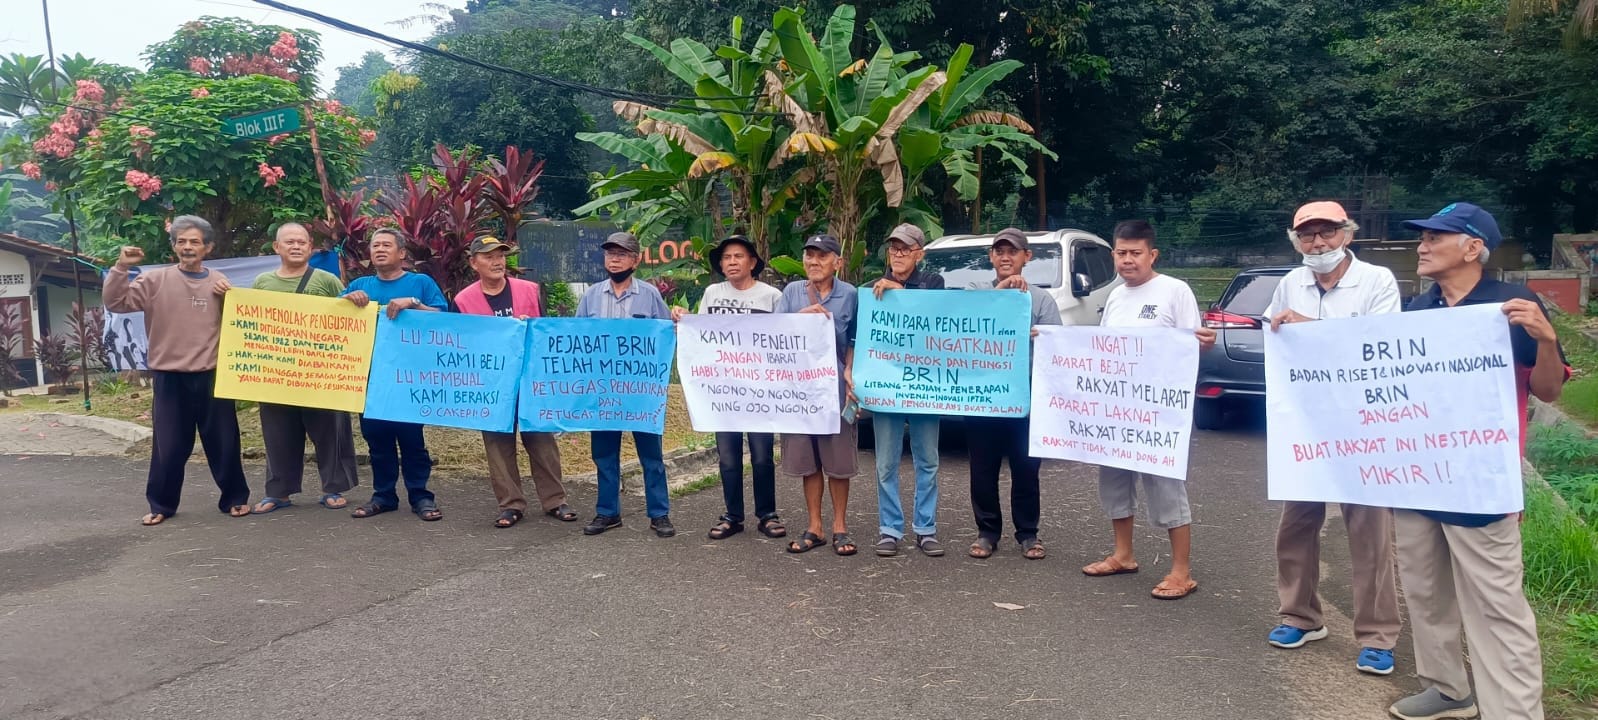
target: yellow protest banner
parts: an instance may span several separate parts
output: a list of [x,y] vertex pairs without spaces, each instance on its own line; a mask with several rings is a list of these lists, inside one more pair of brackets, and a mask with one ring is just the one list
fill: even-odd
[[225,297],[215,390],[217,397],[356,412],[364,409],[371,356],[376,334],[378,306],[375,302],[359,309],[346,300],[301,294],[248,289],[231,289]]

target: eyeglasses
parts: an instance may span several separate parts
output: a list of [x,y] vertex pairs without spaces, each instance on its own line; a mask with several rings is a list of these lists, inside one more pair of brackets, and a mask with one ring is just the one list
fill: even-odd
[[1317,231],[1308,232],[1304,231],[1295,231],[1295,236],[1299,242],[1311,242],[1317,238],[1329,241],[1334,240],[1345,230],[1344,226],[1339,225],[1337,226],[1327,226]]
[[909,256],[919,249],[903,245],[889,245],[886,251],[891,255],[900,257]]

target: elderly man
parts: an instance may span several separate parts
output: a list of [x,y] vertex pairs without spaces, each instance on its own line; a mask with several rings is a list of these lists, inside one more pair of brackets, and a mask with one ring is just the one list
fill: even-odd
[[[414,514],[424,521],[436,521],[442,518],[435,496],[427,487],[432,467],[421,424],[368,418],[363,416],[360,421],[362,434],[368,446],[373,478],[372,500],[352,511],[352,517],[366,518],[398,509],[397,485],[402,472],[408,499]],[[398,229],[382,228],[372,232],[368,242],[369,256],[374,275],[355,278],[342,296],[360,308],[373,301],[385,306],[385,313],[392,321],[403,311],[447,311],[448,303],[435,281],[428,275],[405,271],[406,239]]]
[[[322,491],[319,503],[327,509],[343,509],[348,502],[342,495],[359,484],[351,420],[346,412],[261,402],[259,410],[268,471],[264,498],[253,508],[256,514],[270,513],[292,504],[291,496],[302,491],[305,441],[308,434],[314,446]],[[253,289],[336,298],[345,289],[339,278],[325,271],[310,267],[308,261],[313,248],[309,229],[298,223],[286,223],[278,228],[273,246],[280,259],[280,268],[256,276]]]
[[[908,429],[915,476],[913,528],[917,547],[928,556],[942,556],[946,552],[936,538],[936,518],[938,494],[939,434],[941,420],[940,416],[872,411],[872,417],[876,464],[880,537],[875,546],[876,555],[884,557],[896,556],[905,535],[905,519],[900,500],[900,464],[904,432]],[[905,223],[897,226],[889,234],[887,246],[887,273],[870,286],[876,298],[881,299],[886,291],[902,289],[943,289],[945,285],[941,275],[920,270],[918,265],[924,256],[925,235],[916,225]]]
[[827,315],[833,321],[840,374],[839,395],[845,417],[839,432],[828,435],[782,434],[782,463],[783,474],[801,478],[808,514],[807,528],[798,541],[789,542],[787,549],[790,553],[802,553],[826,544],[822,508],[825,496],[830,491],[832,502],[831,542],[835,553],[841,556],[854,555],[859,549],[847,532],[846,515],[850,480],[857,472],[857,431],[854,414],[857,410],[852,389],[851,373],[858,301],[855,287],[836,278],[843,265],[840,242],[829,234],[810,237],[802,249],[806,280],[790,282],[784,289],[776,311],[782,313],[815,313]]
[[[641,257],[641,245],[632,233],[618,232],[610,235],[602,244],[607,280],[590,286],[580,299],[576,312],[576,317],[617,319],[632,318],[670,319],[671,315],[658,289],[633,277]],[[598,477],[598,494],[595,517],[582,531],[587,535],[598,535],[621,525],[620,489],[621,485],[620,461],[622,438],[620,431],[592,431],[590,435],[592,457]],[[670,501],[662,449],[663,438],[661,434],[633,431],[633,439],[644,473],[646,508],[652,529],[659,538],[673,537],[676,531],[669,517]]]
[[[1041,508],[1039,481],[1041,460],[1030,456],[1029,440],[1030,426],[1029,417],[973,417],[966,418],[972,504],[979,535],[967,552],[970,557],[984,559],[993,556],[1003,530],[1003,516],[998,486],[1001,464],[1008,459],[1011,475],[1011,517],[1015,530],[1015,537],[1027,559],[1043,559],[1047,552],[1038,537]],[[1062,325],[1055,299],[1046,291],[1028,284],[1021,271],[1032,256],[1027,236],[1018,228],[1006,228],[995,234],[988,256],[997,276],[990,288],[1028,293],[1031,303],[1031,325]]]
[[150,512],[140,520],[144,526],[159,525],[177,512],[187,463],[198,431],[212,477],[221,492],[218,508],[236,518],[250,514],[249,491],[242,466],[239,431],[234,400],[214,398],[215,373],[223,307],[220,298],[231,287],[224,276],[205,267],[202,260],[214,247],[213,227],[203,218],[185,215],[173,218],[168,235],[178,264],[140,273],[137,279],[129,282],[129,269],[143,261],[143,249],[126,245],[105,280],[104,303],[109,310],[120,313],[144,312],[148,338],[148,368],[152,372],[154,432],[146,492]]
[[[723,539],[744,531],[744,449],[746,435],[752,474],[753,496],[759,532],[771,538],[784,538],[788,534],[777,512],[775,486],[774,437],[772,433],[716,432],[716,443],[720,476],[724,497],[725,512],[707,534],[710,539]],[[707,287],[700,303],[699,312],[711,314],[765,314],[774,312],[781,298],[781,291],[757,279],[766,266],[754,245],[743,235],[732,235],[708,253],[711,268],[726,279]],[[672,312],[674,322],[687,313],[686,307],[673,307]]]
[[[536,283],[507,276],[507,256],[514,248],[493,237],[479,237],[469,245],[469,263],[479,279],[456,294],[455,301],[460,313],[525,320],[540,317],[540,289]],[[483,438],[489,470],[489,481],[501,511],[493,524],[497,528],[510,528],[522,520],[528,507],[524,493],[517,453],[517,434],[483,431]],[[565,501],[559,448],[553,432],[521,432],[520,437],[529,457],[531,471],[542,510],[547,515],[566,522],[577,521],[578,515]]]
[[[1297,210],[1288,237],[1303,257],[1303,266],[1290,271],[1279,283],[1267,311],[1273,332],[1285,323],[1399,312],[1401,308],[1396,281],[1389,270],[1360,261],[1347,249],[1358,229],[1338,202],[1310,202]],[[1383,675],[1393,672],[1393,654],[1400,628],[1394,572],[1391,510],[1345,503],[1340,506],[1350,550],[1355,636],[1361,647],[1355,667],[1365,673]],[[1269,645],[1292,650],[1327,637],[1318,590],[1320,574],[1320,540],[1326,512],[1324,502],[1285,502],[1276,542],[1281,623],[1268,634]]]
[[[1412,626],[1417,671],[1424,691],[1394,703],[1389,709],[1394,716],[1407,720],[1480,717],[1537,720],[1542,719],[1542,666],[1536,619],[1524,594],[1522,547],[1519,517],[1511,515],[1483,515],[1394,509],[1398,566]],[[1528,393],[1548,403],[1558,399],[1569,373],[1557,336],[1538,297],[1526,287],[1485,277],[1485,263],[1503,239],[1492,215],[1476,205],[1455,202],[1427,219],[1406,221],[1405,226],[1420,231],[1418,274],[1436,281],[1432,289],[1416,297],[1405,310],[1416,311],[1481,304],[1499,304],[1509,322],[1518,404],[1517,418],[1524,441]],[[1461,640],[1461,629],[1471,654],[1468,672]],[[1472,673],[1477,684],[1474,700],[1470,683]]]
[[[1172,549],[1171,571],[1150,592],[1155,599],[1178,600],[1194,592],[1199,584],[1191,576],[1191,513],[1185,480],[1102,466],[1099,475],[1099,492],[1102,506],[1111,519],[1115,551],[1103,560],[1082,568],[1088,576],[1104,576],[1135,572],[1140,568],[1133,553],[1136,486],[1141,478],[1151,524],[1168,531]],[[1116,270],[1125,283],[1111,291],[1100,320],[1103,327],[1166,327],[1193,331],[1202,348],[1214,344],[1217,332],[1200,326],[1199,309],[1192,290],[1184,281],[1154,271],[1158,253],[1155,229],[1145,220],[1131,220],[1118,223],[1113,232]]]

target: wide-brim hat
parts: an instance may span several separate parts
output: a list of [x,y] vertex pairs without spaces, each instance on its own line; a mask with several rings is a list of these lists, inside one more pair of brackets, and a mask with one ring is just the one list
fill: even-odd
[[766,264],[759,254],[758,250],[752,242],[742,235],[732,235],[723,240],[709,252],[708,256],[712,272],[719,276],[724,276],[721,267],[721,258],[726,247],[731,244],[739,244],[744,246],[754,260],[754,266],[751,272],[751,277],[758,277],[764,271]]

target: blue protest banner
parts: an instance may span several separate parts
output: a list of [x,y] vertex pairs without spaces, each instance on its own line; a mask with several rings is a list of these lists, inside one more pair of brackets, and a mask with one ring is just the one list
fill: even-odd
[[853,372],[854,390],[863,408],[898,413],[973,416],[1017,417],[1027,415],[1030,402],[1030,296],[1013,290],[891,290],[879,301],[869,289],[861,288]]
[[660,434],[664,432],[667,395],[676,343],[675,327],[671,321],[648,319],[542,318],[530,321],[518,413],[518,428],[525,431],[586,431],[603,430],[638,431]]
[[370,418],[500,432],[513,431],[518,387],[527,323],[506,318],[408,310],[392,321],[382,314],[378,320],[364,414]]

